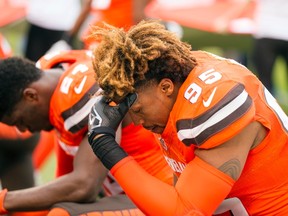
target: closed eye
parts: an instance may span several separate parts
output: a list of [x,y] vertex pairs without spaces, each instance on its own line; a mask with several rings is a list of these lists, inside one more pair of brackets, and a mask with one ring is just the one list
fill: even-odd
[[135,109],[137,110],[133,110],[131,111],[135,114],[140,113],[141,109]]

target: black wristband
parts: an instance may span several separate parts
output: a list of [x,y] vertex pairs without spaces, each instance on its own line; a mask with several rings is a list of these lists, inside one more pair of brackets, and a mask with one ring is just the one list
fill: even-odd
[[96,139],[92,140],[92,142],[89,142],[92,148],[94,153],[108,170],[109,170],[122,159],[128,156],[126,152],[119,146],[114,137],[108,134],[104,134]]
[[94,138],[96,135],[105,134],[113,136],[114,139],[115,137],[115,130],[111,129],[113,128],[107,127],[99,127],[92,129],[88,134],[88,139],[89,143],[92,143]]

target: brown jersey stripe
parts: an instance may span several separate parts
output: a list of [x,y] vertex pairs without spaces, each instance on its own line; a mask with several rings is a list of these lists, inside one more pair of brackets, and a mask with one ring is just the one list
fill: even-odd
[[[71,118],[88,103],[91,98],[91,97],[99,88],[99,86],[95,84],[95,85],[92,86],[80,100],[71,107],[63,112],[62,113],[61,115],[64,121],[64,123],[67,119]],[[87,126],[88,120],[88,115],[84,115],[86,116],[81,120],[70,127],[68,129],[70,132],[75,133],[80,130]]]
[[212,116],[228,104],[239,95],[243,92],[244,88],[245,87],[241,84],[238,84],[227,93],[216,105],[212,107],[208,110],[199,116],[192,119],[182,120],[177,121],[176,125],[177,129],[177,131],[185,129],[189,129],[195,127],[204,123],[205,122]]
[[198,145],[196,146],[201,146],[204,142],[214,135],[221,131],[227,127],[238,119],[242,117],[249,109],[251,107],[252,101],[250,97],[247,97],[247,99],[245,103],[228,116],[221,121],[206,129],[196,137],[192,139],[186,139],[182,140],[183,143],[188,146],[192,144],[192,143]]
[[[215,134],[227,127],[247,112],[251,106],[252,100],[245,90],[243,85],[239,85],[234,88],[221,100],[212,108],[207,111],[202,115],[196,118],[192,119],[186,119],[177,121],[177,129],[179,138],[185,145],[189,145],[194,144],[200,146],[208,139]],[[229,112],[226,111],[229,110]]]

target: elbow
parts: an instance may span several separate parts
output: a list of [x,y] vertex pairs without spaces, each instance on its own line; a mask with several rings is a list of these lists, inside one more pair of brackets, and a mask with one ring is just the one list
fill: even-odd
[[75,182],[75,190],[71,192],[73,193],[72,197],[74,197],[74,200],[69,200],[72,201],[76,202],[87,203],[94,202],[98,196],[98,194],[100,190],[100,188],[97,188],[95,184],[91,181],[86,179],[77,179]]

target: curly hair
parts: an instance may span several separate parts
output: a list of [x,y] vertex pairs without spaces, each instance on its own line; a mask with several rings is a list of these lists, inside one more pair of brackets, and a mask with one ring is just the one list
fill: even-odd
[[28,85],[37,80],[41,77],[42,71],[35,66],[34,62],[24,58],[20,57],[9,57],[11,58],[1,59],[0,62],[0,102],[1,106],[0,107],[0,119],[2,119],[4,115],[9,115],[12,111],[17,102],[19,102],[22,96],[23,91]]
[[96,75],[97,82],[104,91],[104,95],[110,100],[119,101],[129,93],[135,92],[135,89],[145,86],[154,81],[159,82],[164,78],[170,78],[174,83],[178,82],[182,83],[197,63],[191,52],[192,48],[188,43],[183,42],[173,33],[167,30],[159,21],[153,20],[143,20],[126,32],[121,28],[117,28],[107,24],[103,27],[93,26],[90,37],[101,40],[100,44],[93,50],[93,65]]

